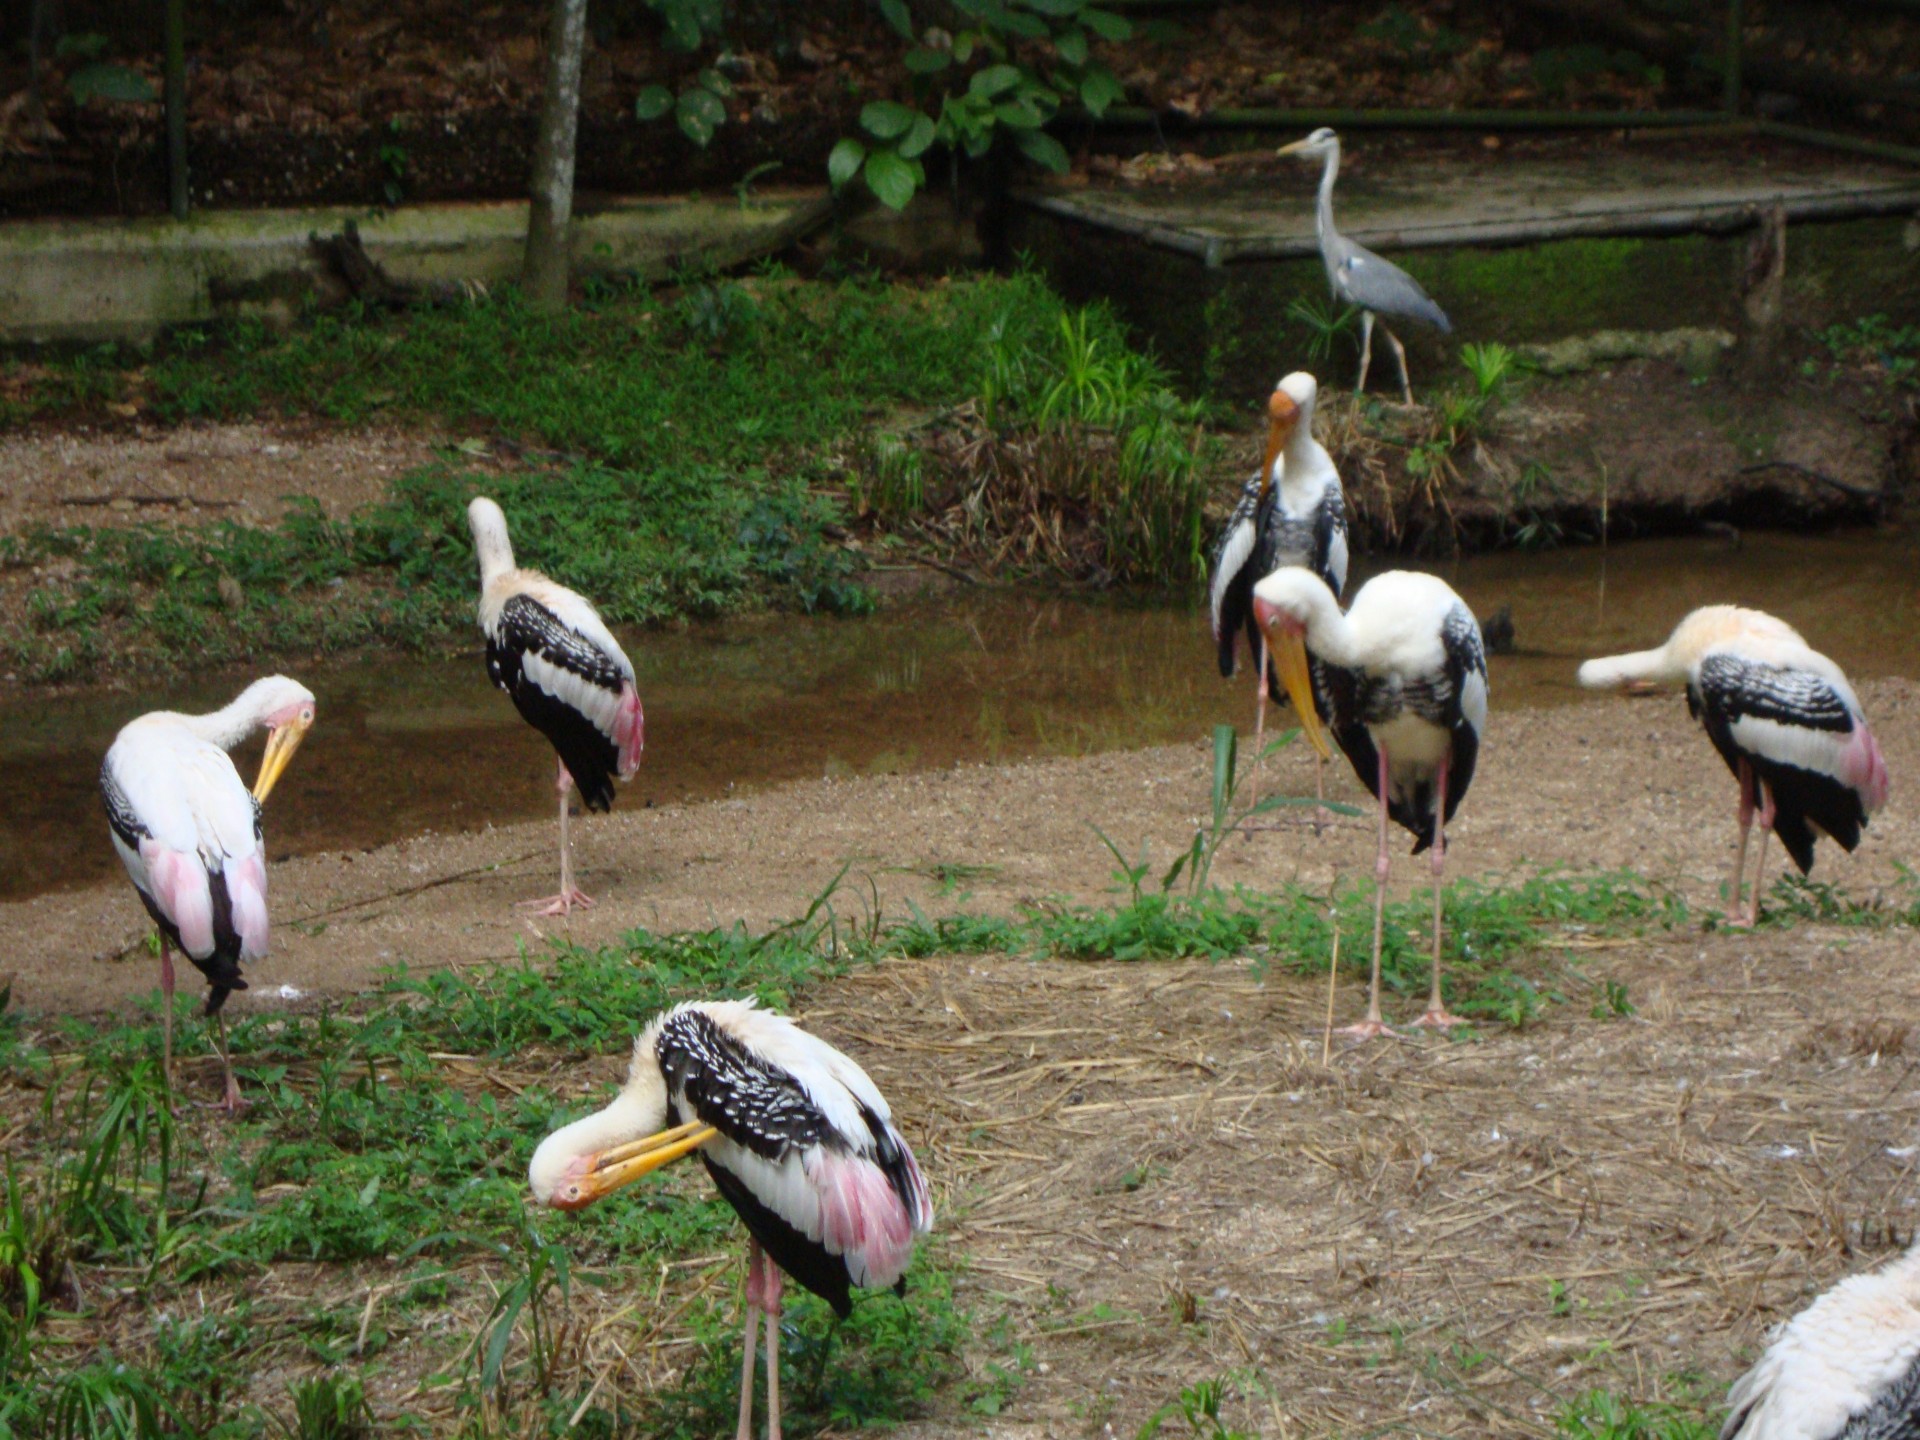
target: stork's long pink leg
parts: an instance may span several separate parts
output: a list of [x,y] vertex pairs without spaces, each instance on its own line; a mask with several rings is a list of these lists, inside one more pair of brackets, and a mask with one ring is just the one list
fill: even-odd
[[1441,978],[1443,870],[1445,853],[1445,820],[1449,763],[1443,758],[1438,770],[1436,785],[1435,839],[1431,852],[1431,867],[1434,892],[1432,970],[1429,1009],[1413,1023],[1417,1026],[1450,1027],[1470,1022],[1447,1011],[1442,998]]
[[163,931],[159,935],[161,971],[161,988],[163,999],[163,1071],[165,1083],[170,1100],[174,1083],[171,1059],[175,986],[175,976],[168,939]]
[[768,1410],[767,1440],[781,1440],[781,1417],[779,1383],[779,1319],[781,1308],[782,1276],[770,1256],[764,1260],[768,1297],[766,1308],[766,1355]]
[[1745,861],[1750,829],[1754,818],[1753,779],[1749,763],[1744,758],[1739,761],[1736,774],[1739,789],[1738,820],[1740,831],[1735,864],[1726,899],[1727,924],[1731,927],[1738,927],[1747,923],[1740,918],[1742,886],[1745,876]]
[[743,1358],[740,1403],[736,1440],[752,1440],[751,1417],[754,1370],[759,1334],[759,1309],[756,1297],[760,1294],[761,1249],[756,1241],[749,1239],[745,1329],[743,1341]]
[[570,827],[570,795],[573,785],[572,779],[563,762],[557,760],[557,788],[559,800],[560,855],[560,888],[558,895],[522,902],[522,906],[542,916],[567,916],[574,907],[587,908],[596,902],[573,885],[571,869]]
[[1383,941],[1384,903],[1390,868],[1388,848],[1388,755],[1383,744],[1377,747],[1378,767],[1377,773],[1379,806],[1378,847],[1375,869],[1376,895],[1368,1016],[1364,1021],[1342,1029],[1339,1033],[1364,1039],[1396,1034],[1382,1019],[1380,1005],[1380,970]]
[[230,1116],[238,1115],[245,1107],[246,1103],[241,1096],[233,1072],[224,1027],[224,1015],[217,1011],[213,1017],[215,1024],[215,1046],[223,1065],[224,1091],[221,1107]]
[[1757,817],[1760,830],[1760,841],[1750,895],[1750,906],[1747,921],[1748,926],[1756,926],[1758,921],[1767,846],[1777,812],[1777,808],[1770,790],[1760,785],[1762,796],[1762,803]]
[[1264,638],[1259,644],[1259,664],[1256,679],[1256,726],[1254,754],[1255,758],[1254,780],[1249,805],[1257,804],[1264,758],[1264,715],[1268,697],[1270,656]]

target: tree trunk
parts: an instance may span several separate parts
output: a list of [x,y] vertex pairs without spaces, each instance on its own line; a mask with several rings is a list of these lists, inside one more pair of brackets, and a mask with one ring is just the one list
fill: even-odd
[[581,73],[585,40],[587,0],[553,0],[545,91],[536,146],[529,225],[522,282],[528,300],[539,309],[559,309],[567,299],[570,230]]
[[186,126],[184,0],[167,0],[165,14],[165,36],[163,98],[170,212],[175,220],[182,221],[188,218],[190,199]]

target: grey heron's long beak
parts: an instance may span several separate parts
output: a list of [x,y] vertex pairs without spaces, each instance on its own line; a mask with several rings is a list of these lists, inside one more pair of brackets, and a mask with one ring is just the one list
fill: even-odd
[[1275,152],[1276,156],[1282,156],[1299,153],[1305,150],[1308,144],[1308,140],[1302,139],[1280,147]]

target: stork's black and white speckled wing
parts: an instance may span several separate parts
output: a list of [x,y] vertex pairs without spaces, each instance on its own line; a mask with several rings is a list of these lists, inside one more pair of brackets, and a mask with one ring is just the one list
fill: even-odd
[[1240,632],[1250,623],[1252,586],[1258,581],[1256,554],[1263,489],[1262,476],[1257,470],[1248,480],[1216,542],[1209,569],[1209,594],[1212,625],[1221,676],[1230,678],[1235,672],[1235,652]]
[[550,740],[591,810],[609,810],[614,796],[614,777],[621,772],[622,704],[633,679],[632,666],[595,614],[590,629],[579,615],[564,617],[550,598],[525,592],[508,595],[493,616],[484,617],[489,678],[512,698],[521,715]]

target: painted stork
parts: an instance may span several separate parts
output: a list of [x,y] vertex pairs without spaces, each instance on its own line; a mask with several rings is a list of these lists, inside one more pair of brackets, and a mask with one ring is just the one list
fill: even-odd
[[[269,930],[260,810],[315,718],[315,696],[285,675],[256,680],[225,708],[204,716],[161,711],[139,716],[120,729],[103,762],[99,784],[114,846],[158,932],[163,1003],[163,1059],[168,1087],[172,1088],[171,1047],[175,980],[170,951],[177,948],[205,975],[211,987],[204,1013],[216,1022],[216,1046],[224,1068],[224,1105],[230,1114],[242,1106],[225,1042],[222,1008],[232,990],[248,988],[240,965],[267,955]],[[263,726],[269,733],[261,767],[251,794],[237,772],[227,752]]]
[[768,1440],[779,1440],[778,1331],[783,1271],[845,1318],[851,1312],[850,1287],[903,1289],[915,1237],[931,1230],[932,1206],[927,1185],[881,1094],[858,1064],[780,1015],[759,1010],[751,1000],[682,1003],[653,1020],[636,1042],[625,1087],[606,1108],[549,1134],[532,1157],[528,1181],[537,1202],[567,1210],[578,1209],[695,1150],[750,1234],[739,1440],[750,1437],[757,1309],[766,1315]]
[[1764,1354],[1732,1387],[1720,1440],[1894,1440],[1920,1433],[1920,1246],[1876,1271],[1845,1278],[1780,1328]]
[[[1689,613],[1659,648],[1587,661],[1578,670],[1579,683],[1590,688],[1635,687],[1651,684],[1685,684],[1690,713],[1700,721],[1738,783],[1739,841],[1727,901],[1730,924],[1757,924],[1768,831],[1778,835],[1802,875],[1811,869],[1817,830],[1852,852],[1871,813],[1885,803],[1890,788],[1887,767],[1856,696],[1838,665],[1810,647],[1791,626],[1763,612],[1731,606],[1708,606]],[[1750,904],[1744,923],[1738,918],[1749,834],[1756,812],[1762,830]]]
[[644,747],[644,718],[631,662],[589,600],[534,571],[516,568],[504,514],[494,501],[480,496],[469,503],[468,517],[480,566],[481,586],[477,619],[485,636],[488,678],[511,697],[522,718],[547,737],[556,751],[560,834],[560,887],[557,895],[526,903],[543,915],[565,915],[594,901],[573,885],[569,833],[569,790],[577,784],[587,809],[604,812],[613,805],[615,779],[628,780],[637,770]]
[[1415,1025],[1449,1026],[1463,1022],[1445,1009],[1441,992],[1442,885],[1446,826],[1471,784],[1486,718],[1487,676],[1480,626],[1462,599],[1439,578],[1415,572],[1386,572],[1363,585],[1345,614],[1325,582],[1304,568],[1279,569],[1255,586],[1253,607],[1310,742],[1323,757],[1329,750],[1310,692],[1308,654],[1321,661],[1334,736],[1357,774],[1379,802],[1376,900],[1368,1019],[1342,1032],[1367,1037],[1393,1033],[1381,1019],[1379,989],[1386,884],[1390,871],[1387,822],[1390,817],[1415,836],[1414,855],[1430,848],[1434,898],[1432,980],[1429,1007]]
[[[1307,372],[1294,372],[1281,379],[1268,401],[1269,426],[1263,465],[1250,477],[1214,548],[1209,579],[1212,627],[1222,677],[1234,675],[1239,633],[1244,629],[1256,670],[1256,756],[1264,747],[1264,711],[1269,694],[1279,699],[1264,639],[1254,621],[1250,599],[1257,580],[1283,566],[1303,566],[1319,576],[1337,597],[1344,594],[1348,570],[1348,543],[1342,483],[1329,453],[1312,435],[1318,382]],[[1324,774],[1316,764],[1317,791],[1324,797]]]

